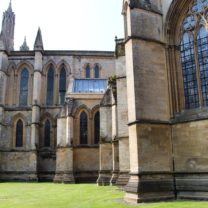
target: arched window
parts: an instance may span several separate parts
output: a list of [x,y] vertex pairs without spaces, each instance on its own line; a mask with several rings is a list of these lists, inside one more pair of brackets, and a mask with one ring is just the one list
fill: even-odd
[[59,86],[59,90],[60,104],[61,104],[63,105],[65,100],[66,88],[66,72],[64,66],[63,66],[60,72]]
[[23,124],[22,120],[19,119],[16,124],[16,142],[15,146],[18,147],[22,147],[23,145]]
[[94,72],[94,78],[100,78],[100,69],[98,65],[95,65]]
[[80,144],[87,144],[88,142],[88,117],[86,113],[86,112],[83,111],[80,115]]
[[99,143],[100,133],[100,115],[99,111],[97,112],[96,113],[94,117],[94,143],[97,144]]
[[54,87],[54,70],[52,66],[51,65],[48,71],[47,78],[47,99],[46,104],[49,105],[53,105],[53,101]]
[[50,133],[51,128],[50,121],[47,119],[44,126],[44,146],[46,147],[50,147],[51,140]]
[[190,8],[184,21],[182,27],[182,35],[180,47],[181,56],[181,60],[183,75],[184,88],[185,102],[185,109],[191,109],[196,108],[202,106],[208,106],[208,32],[206,29],[207,20],[205,20],[205,8],[207,8],[208,4],[207,0],[195,0]]
[[25,68],[24,68],[21,73],[20,86],[19,104],[22,106],[26,106],[28,103],[28,86],[29,74],[27,69]]
[[89,63],[86,67],[85,72],[86,78],[90,78],[90,68]]

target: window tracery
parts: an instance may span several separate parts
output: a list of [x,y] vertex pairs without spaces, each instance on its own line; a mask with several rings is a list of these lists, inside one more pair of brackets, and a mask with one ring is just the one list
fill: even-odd
[[185,104],[185,109],[191,109],[196,108],[202,106],[208,106],[208,26],[208,4],[207,0],[195,0],[191,5],[185,18],[182,25],[182,36],[180,45],[181,59],[181,63],[182,67],[184,88]]

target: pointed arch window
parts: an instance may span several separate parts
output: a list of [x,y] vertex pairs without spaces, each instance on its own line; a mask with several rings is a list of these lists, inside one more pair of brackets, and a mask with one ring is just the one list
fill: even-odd
[[94,117],[94,143],[97,144],[99,143],[100,133],[100,112],[99,111],[97,112],[96,113]]
[[15,146],[18,147],[23,147],[23,123],[21,119],[19,119],[16,124],[16,142]]
[[59,86],[59,90],[60,104],[61,104],[63,105],[65,101],[66,87],[66,71],[64,67],[65,66],[63,66],[60,72]]
[[90,67],[89,63],[86,67],[85,72],[86,78],[90,78],[91,74],[90,76]]
[[47,95],[46,104],[49,105],[53,105],[53,101],[54,89],[54,70],[52,66],[51,65],[48,71],[47,78]]
[[80,115],[80,144],[87,144],[88,142],[88,117],[86,113],[86,112],[83,111]]
[[181,57],[181,61],[183,76],[184,89],[185,105],[185,109],[191,109],[196,108],[202,106],[208,106],[208,31],[207,24],[208,18],[206,19],[207,14],[206,13],[208,6],[207,0],[195,0],[190,8],[184,21],[182,25],[182,34],[180,47]]
[[21,73],[20,86],[19,104],[22,106],[26,106],[28,103],[28,87],[29,73],[27,69],[25,68],[24,68]]
[[94,78],[100,78],[100,69],[98,65],[95,65],[94,70]]
[[44,146],[46,147],[50,147],[51,141],[51,134],[50,136],[51,126],[50,121],[47,119],[44,126]]

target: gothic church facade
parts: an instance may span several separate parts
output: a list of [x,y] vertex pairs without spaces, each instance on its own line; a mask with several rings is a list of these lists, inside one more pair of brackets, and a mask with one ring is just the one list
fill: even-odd
[[182,198],[191,199],[208,199],[207,183],[208,179],[208,119],[207,107],[208,99],[208,0],[123,0],[123,10],[125,39],[116,39],[116,52],[70,51],[44,51],[40,29],[38,32],[33,51],[29,51],[25,42],[19,51],[13,51],[14,15],[10,5],[4,15],[0,40],[0,136],[0,180],[6,180],[16,179],[21,180],[50,180],[69,183],[97,181],[98,185],[116,184],[124,187],[126,192],[125,201],[134,203]]

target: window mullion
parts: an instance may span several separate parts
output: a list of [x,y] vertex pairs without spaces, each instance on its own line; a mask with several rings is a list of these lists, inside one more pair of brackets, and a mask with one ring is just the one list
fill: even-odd
[[200,76],[200,67],[198,53],[197,41],[195,39],[194,44],[194,49],[196,68],[196,75],[197,81],[198,91],[199,101],[199,105],[201,108],[204,104],[203,101],[202,90],[201,85],[202,87]]

